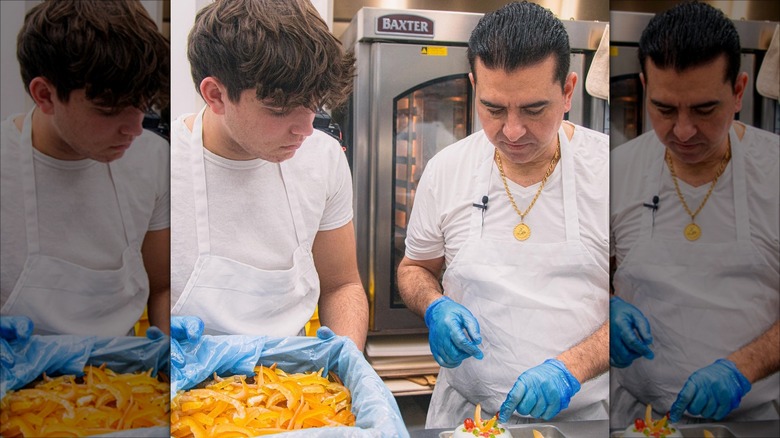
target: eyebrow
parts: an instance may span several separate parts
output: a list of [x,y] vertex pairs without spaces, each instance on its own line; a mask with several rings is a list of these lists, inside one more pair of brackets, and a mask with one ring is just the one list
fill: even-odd
[[[718,100],[710,100],[712,101],[707,101],[690,106],[690,108],[695,109],[699,109],[714,106],[721,102]],[[660,107],[671,108],[676,108],[674,105],[662,102],[654,99],[650,99],[651,103],[656,106]]]
[[[520,108],[532,108],[544,106],[549,104],[549,100],[542,100],[534,102],[524,105],[520,106]],[[493,103],[483,99],[479,99],[480,103],[487,107],[494,108],[505,108],[504,106]]]

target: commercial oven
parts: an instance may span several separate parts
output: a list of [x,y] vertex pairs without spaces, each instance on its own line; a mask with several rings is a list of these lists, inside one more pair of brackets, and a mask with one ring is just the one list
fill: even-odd
[[[652,129],[644,105],[644,95],[639,76],[641,70],[638,58],[638,45],[642,32],[654,14],[633,12],[611,11],[611,29],[610,94],[611,146],[615,147]],[[777,101],[763,97],[756,91],[755,81],[777,22],[765,21],[734,20],[734,24],[739,34],[742,49],[741,60],[741,70],[748,74],[747,90],[744,94],[742,110],[734,116],[738,121],[780,134],[780,127]]]
[[[475,114],[473,92],[468,78],[469,66],[466,55],[468,37],[483,14],[440,11],[367,8],[359,10],[341,38],[346,49],[355,51],[356,73],[354,92],[345,109],[333,117],[343,127],[344,143],[352,172],[354,189],[354,216],[359,268],[370,302],[370,335],[417,333],[426,331],[423,320],[405,307],[396,287],[396,269],[405,252],[406,227],[411,213],[416,187],[426,163],[440,150],[481,128]],[[584,90],[584,78],[606,23],[566,21],[567,30],[582,42],[572,43],[572,69],[581,74],[568,118],[574,122],[604,130],[605,102],[590,98]]]

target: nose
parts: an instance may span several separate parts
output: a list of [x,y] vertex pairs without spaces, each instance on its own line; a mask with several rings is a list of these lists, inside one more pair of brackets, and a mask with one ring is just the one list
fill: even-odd
[[511,111],[510,111],[505,121],[502,131],[504,135],[509,142],[514,142],[520,139],[527,131],[522,120],[520,116]]
[[313,122],[315,114],[312,110],[302,107],[295,109],[293,114],[293,118],[290,130],[292,134],[305,137],[310,136],[313,132]]
[[135,137],[140,136],[143,131],[143,120],[145,113],[139,109],[130,107],[125,109],[121,121],[120,130],[120,134]]
[[687,113],[686,111],[679,111],[677,118],[674,125],[673,132],[676,138],[681,142],[685,142],[692,138],[696,133],[697,129],[695,123]]

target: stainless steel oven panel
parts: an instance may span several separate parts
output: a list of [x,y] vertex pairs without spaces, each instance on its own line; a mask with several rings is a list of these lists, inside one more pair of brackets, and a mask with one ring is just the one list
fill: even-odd
[[[393,308],[389,307],[391,278],[395,274],[391,258],[393,233],[392,226],[392,200],[395,193],[393,167],[394,160],[393,139],[393,102],[395,98],[410,89],[431,80],[457,74],[466,74],[469,70],[465,47],[447,47],[447,56],[424,56],[420,54],[423,45],[383,43],[371,45],[372,73],[371,96],[372,102],[370,149],[373,154],[369,163],[371,173],[375,174],[374,183],[370,190],[374,200],[373,234],[369,236],[373,256],[369,272],[374,291],[373,331],[399,331],[424,329],[424,324],[420,318],[405,308]],[[355,198],[365,196],[360,192],[364,188],[356,185]],[[355,153],[359,154],[369,148],[362,148]],[[409,74],[411,68],[415,74]],[[358,205],[362,200],[356,199]]]
[[369,61],[371,57],[371,44],[358,44],[353,47],[356,60],[356,74],[349,118],[351,122],[343,127],[350,130],[345,135],[352,140],[348,151],[351,152],[353,188],[353,221],[356,237],[357,262],[359,271],[367,292],[373,293],[373,259],[374,251],[371,225],[374,221],[375,211],[371,206],[375,204],[374,170],[375,152],[371,142],[369,126],[376,125],[376,116],[371,113],[372,99],[371,86],[373,82],[372,70]]
[[748,80],[745,91],[742,98],[742,106],[740,112],[734,117],[747,124],[760,127],[760,120],[755,120],[755,110],[754,106],[755,98],[755,80],[758,70],[756,55],[751,53],[748,54],[744,53],[741,56],[741,61],[740,72],[747,72]]
[[610,41],[612,44],[619,43],[628,43],[638,45],[642,33],[649,22],[655,14],[651,13],[645,13],[618,11],[610,11]]
[[[467,44],[472,30],[484,14],[477,13],[408,9],[389,9],[369,7],[362,7],[352,20],[349,27],[345,31],[341,38],[346,47],[350,47],[358,41],[404,41],[437,44]],[[392,14],[421,16],[434,22],[433,36],[396,35],[376,32],[376,18]]]

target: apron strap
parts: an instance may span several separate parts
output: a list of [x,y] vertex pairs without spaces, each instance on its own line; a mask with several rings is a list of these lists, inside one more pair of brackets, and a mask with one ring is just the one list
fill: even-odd
[[32,117],[35,107],[27,113],[24,119],[21,136],[21,152],[20,163],[22,176],[23,192],[23,198],[25,213],[25,218],[26,236],[28,251],[28,256],[37,256],[40,252],[40,244],[38,224],[37,196],[36,192],[33,159],[34,150],[31,139],[31,133]]
[[561,156],[562,176],[561,174],[565,225],[566,235],[566,240],[572,242],[580,240],[580,233],[576,194],[576,185],[574,169],[573,151],[571,150],[570,143],[562,124],[560,125],[558,134],[561,150]]
[[115,162],[110,162],[108,165],[109,176],[113,185],[117,199],[126,239],[128,246],[136,248],[140,248],[143,240],[138,240],[140,236],[137,232],[132,216],[128,198],[126,186],[123,184],[124,180]]
[[210,252],[210,243],[207,190],[206,183],[202,126],[203,115],[207,107],[206,105],[196,116],[193,125],[190,148],[190,161],[193,180],[193,189],[198,250],[199,255],[208,255]]
[[279,163],[280,171],[282,179],[291,211],[298,244],[308,249],[312,245],[308,241],[308,236],[299,200],[299,193],[295,179],[293,176],[288,162],[284,161]]
[[489,196],[493,171],[495,165],[494,160],[495,148],[488,143],[489,147],[486,148],[485,155],[476,167],[475,165],[472,175],[472,181],[474,189],[471,210],[469,232],[469,238],[473,237],[478,238],[482,236],[483,218],[486,213],[485,209],[475,207],[474,205],[482,205],[482,200],[483,196]]
[[[203,139],[203,116],[208,106],[204,106],[196,116],[193,124],[190,149],[190,161],[193,178],[193,190],[195,210],[196,230],[199,256],[205,256],[210,254],[210,239],[208,205]],[[281,177],[283,182],[293,218],[295,231],[299,246],[306,242],[308,237],[294,179],[290,174],[289,163],[279,163]]]
[[[35,149],[32,144],[31,136],[33,108],[24,118],[20,141],[22,153],[20,163],[22,172],[23,198],[25,213],[25,221],[28,256],[36,256],[40,254],[40,239],[38,223],[37,193],[34,169],[34,157]],[[128,247],[136,243],[139,236],[136,231],[125,187],[122,183],[121,173],[117,168],[116,164],[108,163],[107,166],[110,179],[112,183],[117,200],[122,221],[123,229]]]
[[[732,158],[731,163],[735,218],[737,235],[737,241],[746,242],[750,241],[750,233],[749,212],[747,200],[746,174],[743,143],[739,140],[733,124],[729,131],[729,137],[731,144]],[[749,135],[746,131],[745,135]]]
[[[561,172],[563,199],[563,210],[565,225],[566,241],[580,241],[579,217],[577,208],[576,187],[574,172],[574,161],[569,140],[562,125],[560,125],[558,133],[558,137],[561,144]],[[487,155],[475,169],[472,175],[474,188],[473,198],[474,204],[481,205],[484,194],[489,194],[493,170],[496,165],[493,158],[495,151],[495,147],[490,147]],[[483,209],[472,207],[470,218],[470,224],[469,237],[481,235]]]
[[[662,181],[662,176],[664,172],[665,163],[664,158],[666,147],[661,143],[654,142],[647,147],[656,148],[658,152],[653,154],[653,161],[645,169],[643,177],[643,186],[645,189],[642,196],[641,203],[648,202],[655,196],[660,196]],[[641,225],[638,241],[646,241],[651,239],[654,226],[654,217],[656,210],[652,208],[648,208],[640,204],[638,208],[642,208]],[[652,138],[657,140],[657,137]]]
[[[732,157],[731,161],[727,167],[731,165],[733,192],[733,199],[735,218],[736,236],[738,241],[746,242],[750,240],[749,212],[747,202],[746,174],[744,156],[744,150],[732,123],[729,133],[729,139],[731,147]],[[646,168],[644,179],[644,187],[648,188],[643,199],[649,199],[653,196],[659,194],[662,186],[662,177],[666,166],[664,156],[667,147],[662,144],[659,152],[656,156],[654,162]],[[652,234],[652,217],[655,210],[648,208],[644,208],[640,235],[640,239],[649,239]],[[649,193],[654,186],[657,193]]]

